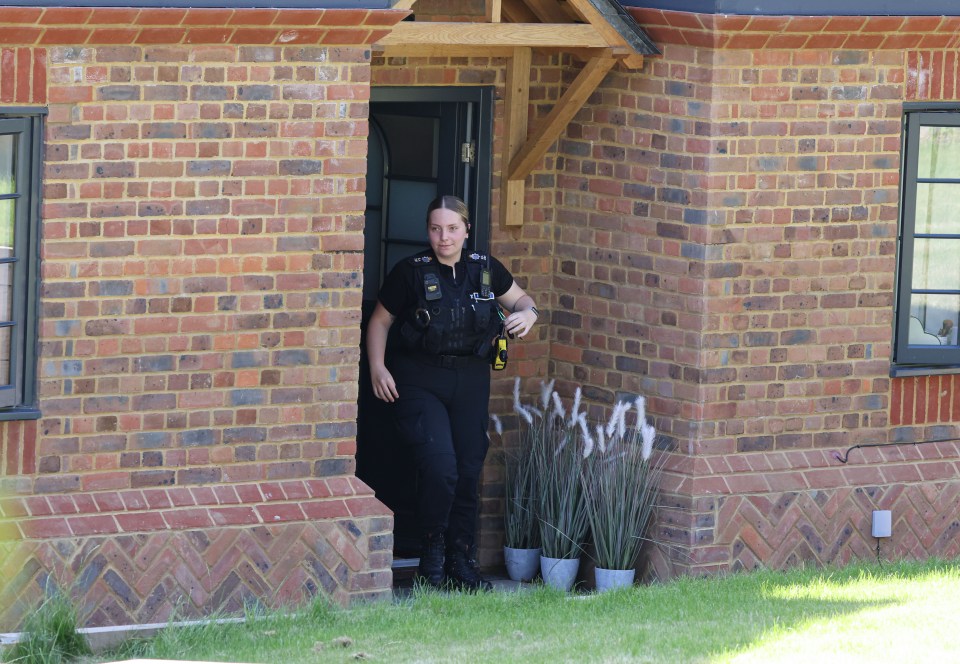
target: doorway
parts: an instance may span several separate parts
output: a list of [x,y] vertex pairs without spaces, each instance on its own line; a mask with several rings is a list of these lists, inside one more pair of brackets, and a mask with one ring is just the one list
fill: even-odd
[[366,326],[376,304],[378,290],[389,271],[400,260],[429,247],[426,237],[425,212],[430,201],[442,194],[454,194],[466,202],[473,225],[467,248],[485,252],[489,245],[493,87],[373,87],[371,92],[364,241],[364,274],[357,432],[357,476],[375,490],[377,497],[394,512],[394,558],[399,559],[418,556],[419,536],[415,519],[416,470],[399,443],[390,408],[373,395],[365,349]]

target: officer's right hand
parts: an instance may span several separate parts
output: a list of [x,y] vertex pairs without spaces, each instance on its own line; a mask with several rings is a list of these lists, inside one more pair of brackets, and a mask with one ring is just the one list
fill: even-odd
[[384,367],[377,369],[371,367],[371,379],[374,393],[376,397],[384,401],[392,403],[399,397],[394,380],[391,373]]

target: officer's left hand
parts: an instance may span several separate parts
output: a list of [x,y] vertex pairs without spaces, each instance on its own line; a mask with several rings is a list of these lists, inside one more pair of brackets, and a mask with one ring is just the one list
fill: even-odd
[[504,322],[505,330],[509,333],[517,337],[524,337],[532,328],[537,319],[537,314],[529,308],[524,310],[516,311],[507,316]]

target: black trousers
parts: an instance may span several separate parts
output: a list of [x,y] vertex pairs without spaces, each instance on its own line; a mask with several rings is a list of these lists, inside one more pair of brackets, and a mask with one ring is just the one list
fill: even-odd
[[418,518],[422,534],[445,529],[448,542],[460,541],[472,544],[476,534],[479,502],[478,484],[489,443],[487,431],[489,419],[490,364],[480,358],[457,358],[456,366],[442,366],[435,358],[395,353],[389,367],[397,386],[399,398],[394,404],[397,427],[418,468],[420,479],[417,498]]

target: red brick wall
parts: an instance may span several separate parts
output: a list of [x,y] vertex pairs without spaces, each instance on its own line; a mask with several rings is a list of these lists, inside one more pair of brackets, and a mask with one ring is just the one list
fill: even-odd
[[[744,17],[712,17],[640,10],[636,15],[665,53],[629,82],[627,127],[643,127],[651,144],[633,153],[651,169],[621,186],[642,190],[648,207],[609,246],[623,247],[625,239],[646,248],[648,262],[614,282],[648,285],[642,321],[673,329],[673,343],[647,343],[636,359],[650,361],[643,381],[662,397],[652,407],[663,430],[680,433],[670,508],[661,512],[660,538],[669,545],[659,568],[698,572],[762,565],[783,566],[802,561],[825,563],[872,556],[870,510],[880,508],[894,510],[894,538],[884,546],[891,557],[957,554],[958,546],[955,501],[958,452],[953,444],[854,450],[845,466],[833,455],[855,445],[946,438],[958,434],[952,411],[954,382],[946,377],[892,380],[888,377],[892,328],[901,102],[950,93],[952,51],[920,57],[901,49],[939,44],[953,32],[951,19]],[[936,389],[939,409],[926,407],[923,420],[907,401]],[[922,64],[940,72],[939,78],[917,70]]]
[[12,422],[0,427],[0,433],[3,437],[3,441],[0,446],[4,453],[0,461],[0,477],[7,476],[28,476],[36,473],[37,468],[36,455],[37,423],[33,421]]
[[960,421],[960,377],[954,375],[904,377],[892,380],[890,423],[895,426],[919,424],[947,424]]
[[250,594],[286,601],[322,592],[341,602],[389,593],[392,520],[367,487],[353,477],[370,47],[405,12],[244,10],[6,9],[0,22],[0,102],[48,104],[45,149],[39,378],[40,422],[0,424],[0,453],[9,494],[2,516],[18,518],[21,543],[4,543],[4,578],[16,580],[0,596],[0,622],[15,623],[49,571],[63,584],[82,579],[82,607],[90,623],[164,621],[183,594],[186,615],[239,604]]
[[46,102],[47,89],[46,85],[47,53],[45,48],[20,47],[22,48],[0,48],[0,104],[10,105],[15,104],[42,104]]

